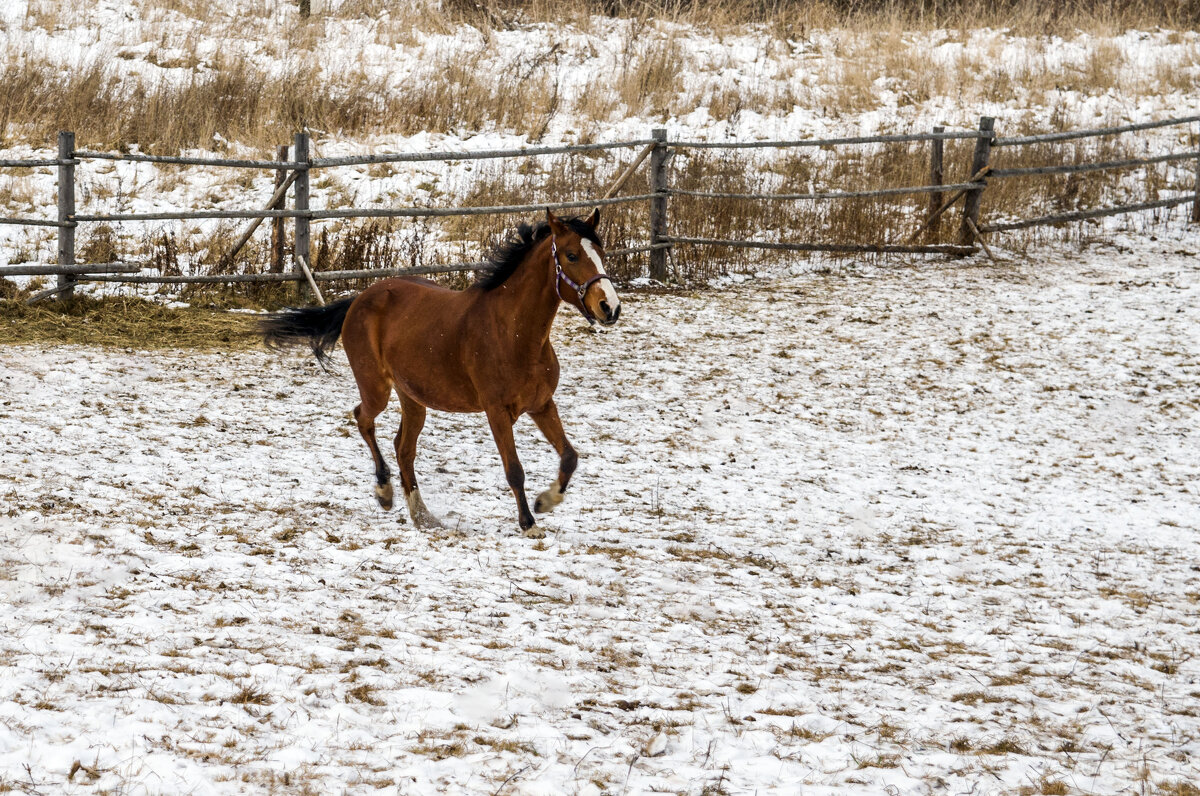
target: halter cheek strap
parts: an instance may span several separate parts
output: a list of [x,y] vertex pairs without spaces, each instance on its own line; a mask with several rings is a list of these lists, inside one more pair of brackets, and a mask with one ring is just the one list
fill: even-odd
[[556,294],[560,300],[565,300],[560,291],[560,283],[564,282],[576,291],[579,302],[579,308],[585,319],[593,326],[596,322],[596,318],[588,309],[584,301],[584,296],[589,287],[600,280],[611,278],[606,274],[598,274],[590,278],[580,285],[571,279],[563,270],[558,260],[556,240],[552,233],[551,240],[551,252],[556,271],[556,277],[555,284]]

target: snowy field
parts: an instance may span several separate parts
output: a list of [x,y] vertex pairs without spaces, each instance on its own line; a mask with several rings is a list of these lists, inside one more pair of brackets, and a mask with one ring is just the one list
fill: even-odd
[[[407,794],[868,793],[1183,793],[1200,780],[1200,445],[1200,285],[1192,237],[993,266],[988,261],[867,265],[747,281],[692,295],[630,294],[618,329],[593,335],[565,308],[555,331],[564,373],[558,402],[582,466],[543,541],[523,539],[483,417],[430,414],[417,461],[425,499],[454,529],[431,536],[376,507],[368,455],[347,414],[356,400],[348,370],[325,376],[301,353],[202,353],[0,347],[0,790],[37,793],[367,792],[380,787]],[[517,441],[534,493],[553,478],[556,457],[523,419]],[[384,439],[399,421],[394,407],[380,420]]]

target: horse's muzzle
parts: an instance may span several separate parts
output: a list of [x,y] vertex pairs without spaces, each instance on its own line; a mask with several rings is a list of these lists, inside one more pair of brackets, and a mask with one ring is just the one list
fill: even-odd
[[621,307],[619,303],[615,309],[611,308],[607,301],[601,301],[599,305],[600,309],[603,314],[599,319],[602,325],[607,326],[611,326],[617,323],[621,313]]

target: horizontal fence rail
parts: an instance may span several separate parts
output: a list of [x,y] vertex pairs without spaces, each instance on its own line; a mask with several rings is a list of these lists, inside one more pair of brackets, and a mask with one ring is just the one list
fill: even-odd
[[74,156],[80,160],[100,160],[159,163],[163,164],[207,166],[273,170],[301,170],[310,168],[309,162],[293,162],[261,160],[217,158],[164,156],[137,154],[118,154],[83,151],[77,151]]
[[74,226],[75,222],[65,222],[53,221],[42,219],[14,218],[0,218],[0,225],[37,226],[57,227],[68,226]]
[[727,142],[676,141],[667,143],[667,147],[679,149],[746,149],[828,147],[881,143],[898,143],[961,139],[976,139],[984,136],[977,131],[899,134],[821,139],[807,139],[783,141]]
[[[174,276],[170,275],[106,276],[89,277],[87,281],[106,282],[124,282],[148,284],[190,284],[237,283],[265,283],[306,282],[309,276],[299,272],[281,273],[247,273]],[[481,263],[456,265],[331,271],[313,271],[310,276],[317,281],[328,281],[401,276],[457,273],[478,270]]]
[[998,178],[1007,178],[1044,175],[1080,173],[1136,167],[1161,163],[1200,159],[1200,150],[1152,157],[1128,159],[1096,163],[1071,165],[1031,167],[1006,169],[992,169],[987,176]]
[[311,163],[313,168],[384,164],[391,163],[436,161],[451,162],[465,160],[509,158],[581,153],[597,151],[640,147],[655,143],[652,139],[623,142],[496,150],[446,151],[419,153],[386,153],[371,155],[313,159]]
[[145,267],[141,264],[113,263],[90,263],[88,264],[62,265],[28,265],[0,266],[0,277],[14,276],[72,274],[137,273]]
[[[286,147],[280,147],[275,160],[96,152],[74,149],[74,134],[60,132],[58,158],[0,159],[0,168],[58,167],[58,219],[0,218],[0,224],[50,227],[58,229],[58,263],[0,267],[0,275],[58,275],[60,285],[37,295],[68,295],[77,281],[171,284],[308,282],[315,292],[315,282],[468,272],[481,268],[481,263],[309,272],[311,221],[363,218],[427,218],[517,214],[645,203],[649,206],[649,242],[606,252],[611,257],[649,253],[652,278],[667,281],[667,252],[678,247],[694,246],[844,254],[906,254],[973,255],[981,247],[993,258],[984,235],[1193,204],[1193,220],[1200,221],[1200,149],[1102,162],[997,169],[989,160],[995,148],[1048,144],[1091,137],[1115,135],[1200,122],[1200,115],[1119,126],[1012,137],[997,136],[992,118],[983,117],[977,130],[947,131],[939,127],[930,132],[783,141],[669,141],[665,130],[657,129],[646,139],[588,144],[482,150],[382,153],[311,159],[308,134],[296,134],[291,158]],[[310,177],[312,170],[370,165],[517,158],[624,150],[641,150],[602,199],[471,207],[311,208]],[[758,193],[722,192],[671,187],[669,165],[671,154],[692,149],[726,150],[824,148],[871,144],[925,143],[930,143],[930,184],[865,190]],[[924,223],[903,242],[876,244],[733,240],[669,233],[667,220],[670,199],[684,197],[716,202],[831,201],[929,194]],[[197,220],[253,220],[222,261],[227,267],[264,218],[272,220],[272,272],[179,275],[138,273],[146,266],[128,263],[76,264],[73,237],[79,223]],[[263,209],[169,211],[133,213],[77,213],[74,200],[75,170],[81,163],[98,160],[276,171],[274,194]],[[987,224],[980,221],[980,205],[990,180],[1084,173],[1195,161],[1197,180],[1195,193],[1147,202],[1083,210]],[[943,184],[945,141],[975,141],[967,182]],[[963,203],[958,244],[917,242],[953,205]],[[619,189],[649,156],[649,193],[619,196]],[[289,272],[282,269],[284,222],[294,223],[294,268]],[[291,209],[283,204],[289,189],[295,194]]]
[[889,244],[878,244],[789,243],[742,240],[726,240],[705,238],[667,237],[665,241],[674,244],[807,252],[852,253],[876,254],[893,253],[936,253],[958,255],[971,255],[977,250],[973,247],[942,244],[921,245]]
[[319,220],[354,218],[400,218],[447,217],[533,213],[545,210],[572,209],[643,202],[654,197],[654,193],[605,199],[518,205],[449,208],[352,208],[329,210],[202,211],[122,214],[80,214],[74,217],[80,222],[118,222],[164,220],[232,219],[296,218]]
[[11,168],[32,168],[59,165],[59,160],[41,159],[39,160],[0,160],[0,167]]
[[752,194],[720,193],[679,189],[668,189],[667,194],[675,196],[685,196],[708,199],[755,200],[760,201],[829,200],[882,197],[926,193],[936,193],[952,190],[978,188],[982,183],[961,183],[957,184],[907,187],[861,191],[790,194]]
[[1020,230],[1040,226],[1052,225],[1151,210],[1169,208],[1194,202],[1197,198],[1193,195],[1189,195],[1150,202],[1050,215],[1032,219],[982,226],[979,231],[985,234]]
[[1107,136],[1200,122],[1200,114],[1165,120],[1120,126],[1034,135],[994,139],[991,145],[997,147],[1018,146],[1042,143],[1051,143],[1090,137]]

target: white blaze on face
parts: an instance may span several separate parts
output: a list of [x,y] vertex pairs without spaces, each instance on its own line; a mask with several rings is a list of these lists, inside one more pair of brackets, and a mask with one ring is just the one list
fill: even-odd
[[[593,242],[585,238],[580,241],[583,250],[596,267],[598,274],[605,275],[606,271],[603,266],[600,255]],[[604,299],[609,306],[611,312],[615,312],[619,306],[620,302],[609,279],[600,280],[597,284],[603,291]]]

